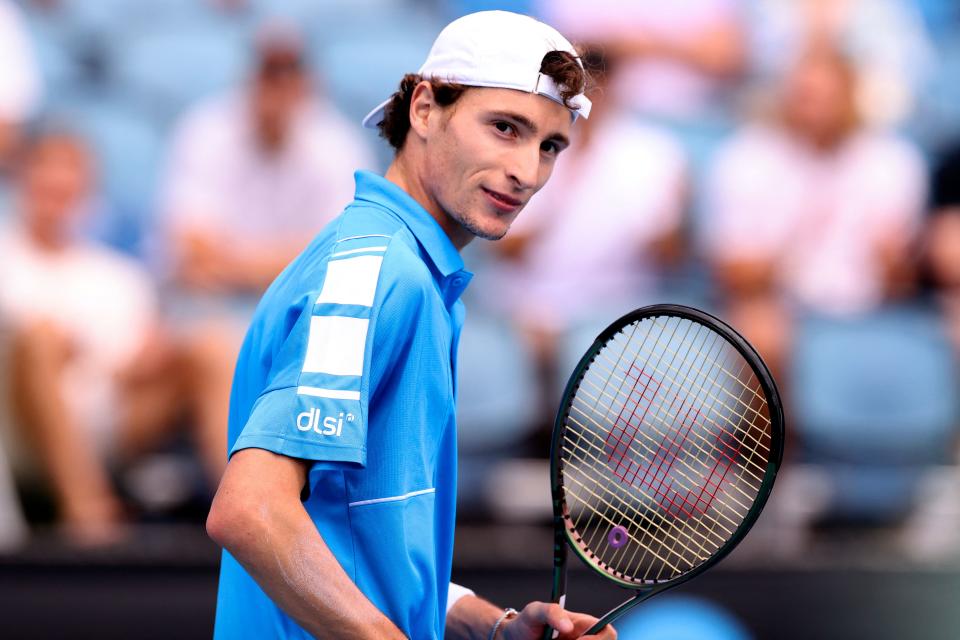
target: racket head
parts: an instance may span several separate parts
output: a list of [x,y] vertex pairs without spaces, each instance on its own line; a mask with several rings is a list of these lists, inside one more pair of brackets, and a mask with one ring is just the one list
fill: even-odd
[[698,309],[679,305],[651,305],[624,315],[602,332],[581,359],[567,384],[556,420],[551,445],[551,479],[555,525],[581,560],[603,576],[633,590],[658,590],[684,582],[718,562],[740,542],[754,524],[768,498],[783,457],[784,421],[780,396],[769,370],[749,343],[723,321]]

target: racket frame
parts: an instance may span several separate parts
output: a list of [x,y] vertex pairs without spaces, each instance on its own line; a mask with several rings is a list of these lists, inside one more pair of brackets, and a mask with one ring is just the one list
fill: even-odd
[[[586,634],[594,634],[644,600],[665,590],[680,585],[699,575],[719,562],[744,538],[758,518],[769,497],[778,470],[782,462],[784,442],[784,419],[781,399],[774,380],[759,354],[739,333],[717,317],[695,308],[674,304],[654,304],[631,311],[609,325],[594,341],[577,365],[566,386],[553,429],[550,458],[551,489],[554,517],[554,555],[552,601],[565,607],[567,551],[568,544],[585,564],[599,574],[625,588],[638,592],[635,596],[605,614]],[[562,480],[563,468],[558,452],[573,398],[583,378],[585,371],[609,340],[626,327],[645,319],[663,316],[676,317],[692,321],[716,331],[728,341],[749,364],[758,381],[768,403],[771,423],[771,440],[770,457],[756,499],[741,524],[728,541],[715,552],[711,558],[681,575],[667,580],[656,580],[640,584],[622,579],[605,570],[584,552],[574,538],[570,524]],[[543,638],[551,638],[554,634],[548,629]]]

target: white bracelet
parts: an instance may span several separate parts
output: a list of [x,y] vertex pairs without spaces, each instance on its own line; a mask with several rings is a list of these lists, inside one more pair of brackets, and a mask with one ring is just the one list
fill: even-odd
[[488,637],[488,640],[494,640],[500,627],[504,621],[517,617],[519,614],[517,610],[512,608],[507,608],[493,626]]

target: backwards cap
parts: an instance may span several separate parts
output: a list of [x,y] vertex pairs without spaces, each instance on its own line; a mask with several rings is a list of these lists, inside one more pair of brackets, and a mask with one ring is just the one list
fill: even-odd
[[[438,36],[418,73],[424,78],[469,86],[513,89],[543,95],[565,106],[559,87],[552,78],[540,72],[543,57],[549,52],[558,50],[570,53],[583,68],[578,54],[569,41],[553,28],[530,17],[505,11],[483,11],[461,17],[447,25]],[[589,117],[592,102],[581,92],[567,102],[574,107],[570,111],[574,120],[579,116]],[[387,98],[363,119],[363,127],[374,128],[383,120],[385,107],[392,100]]]

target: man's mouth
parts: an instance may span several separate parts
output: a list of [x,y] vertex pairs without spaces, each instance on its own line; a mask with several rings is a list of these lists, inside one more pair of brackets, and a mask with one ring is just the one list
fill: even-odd
[[481,187],[484,192],[492,203],[499,209],[506,212],[511,212],[517,209],[522,205],[522,201],[484,187]]

